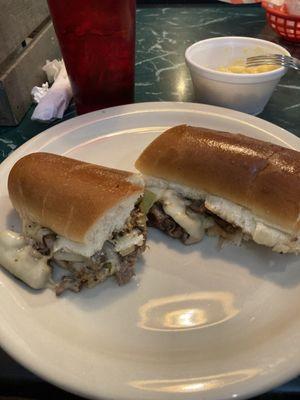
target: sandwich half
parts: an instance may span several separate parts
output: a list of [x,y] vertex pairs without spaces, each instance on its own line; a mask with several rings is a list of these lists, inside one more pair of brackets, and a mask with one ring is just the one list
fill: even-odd
[[[145,250],[146,226],[145,217],[140,207],[145,184],[139,175],[124,171],[104,167],[48,153],[33,153],[19,160],[13,167],[9,174],[8,185],[9,196],[22,221],[23,228],[21,236],[9,231],[0,233],[0,259],[0,263],[15,275],[34,288],[53,287],[57,295],[68,289],[78,293],[83,287],[92,287],[102,282],[109,276],[114,276],[119,284],[127,283],[134,274],[134,268],[137,257]],[[53,267],[58,265],[66,272],[58,281],[53,282]],[[9,261],[14,257],[15,262]]]
[[145,149],[136,162],[136,168],[143,173],[147,188],[147,200],[151,206],[148,216],[148,223],[186,244],[194,243],[200,241],[205,233],[215,235],[238,244],[243,240],[252,240],[259,244],[271,247],[275,252],[290,253],[300,253],[300,153],[296,151],[242,135],[222,132],[196,127],[181,125],[169,129],[159,136]]

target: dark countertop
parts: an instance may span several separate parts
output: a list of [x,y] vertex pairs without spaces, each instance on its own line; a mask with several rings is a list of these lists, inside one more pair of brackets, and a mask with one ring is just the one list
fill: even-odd
[[[231,6],[223,3],[209,4],[202,4],[180,5],[146,5],[140,6],[137,12],[137,30],[136,91],[135,102],[154,101],[193,101],[193,95],[192,86],[188,71],[184,62],[184,51],[189,45],[198,40],[211,37],[232,35],[257,37],[274,41],[288,48],[292,54],[300,58],[300,45],[296,46],[283,41],[276,36],[266,24],[264,10],[257,6]],[[0,400],[8,397],[38,399],[50,398],[61,399],[74,399],[79,397],[68,394],[41,380],[20,366],[4,353],[0,351]],[[300,75],[290,70],[287,75],[282,79],[265,110],[259,117],[274,123],[300,136],[299,122],[300,118]],[[0,127],[0,160],[4,159],[10,152],[32,137],[54,124],[44,125],[30,120],[33,106],[20,125],[12,128]],[[300,377],[276,390],[255,399],[285,399],[300,398]],[[64,119],[72,118],[75,114],[75,107],[71,105],[65,115]]]

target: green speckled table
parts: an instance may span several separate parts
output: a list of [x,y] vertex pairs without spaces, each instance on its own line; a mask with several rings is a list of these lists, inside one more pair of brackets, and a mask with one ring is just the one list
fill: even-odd
[[[300,58],[300,47],[285,42],[278,38],[266,24],[264,10],[258,6],[232,6],[222,3],[215,4],[171,5],[146,6],[140,7],[137,11],[136,81],[135,102],[156,101],[193,101],[193,90],[189,74],[184,61],[184,51],[192,42],[211,37],[232,35],[257,37],[275,41],[288,48],[291,53]],[[300,135],[299,123],[300,119],[300,74],[294,71],[289,71],[279,84],[265,110],[259,117],[272,122],[290,131],[295,134]],[[11,151],[38,133],[48,128],[50,124],[45,125],[30,120],[32,110],[31,108],[18,127],[0,127],[0,161],[8,155]],[[65,115],[65,119],[75,116],[75,106],[70,106]]]
[[[138,7],[137,16],[136,80],[135,102],[156,101],[193,101],[193,92],[190,77],[184,62],[184,51],[192,42],[211,37],[233,35],[258,37],[277,42],[288,48],[292,54],[300,58],[300,44],[298,47],[281,40],[266,26],[264,10],[257,6],[232,6],[222,3],[208,4],[198,1],[202,4],[180,5],[146,5]],[[68,394],[44,382],[24,369],[13,361],[5,354],[0,352],[0,400],[10,396],[19,398],[42,399],[46,398],[67,399],[79,399],[78,397]],[[299,124],[300,120],[300,75],[290,70],[281,81],[264,111],[259,117],[268,120],[293,133],[300,136]],[[41,124],[30,120],[33,109],[32,107],[18,127],[0,127],[0,161],[4,159],[9,153],[26,141],[54,124]],[[300,380],[296,379],[288,384],[258,398],[260,399],[300,399]],[[65,114],[64,120],[76,116],[73,103]]]

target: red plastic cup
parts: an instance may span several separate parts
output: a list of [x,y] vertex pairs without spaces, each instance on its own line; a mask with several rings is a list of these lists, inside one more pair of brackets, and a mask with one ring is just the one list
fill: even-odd
[[134,70],[135,48],[135,16],[136,4],[135,0],[47,0],[50,10],[55,30],[58,38],[68,74],[70,79],[78,113],[81,114],[108,107],[133,102],[134,94]]

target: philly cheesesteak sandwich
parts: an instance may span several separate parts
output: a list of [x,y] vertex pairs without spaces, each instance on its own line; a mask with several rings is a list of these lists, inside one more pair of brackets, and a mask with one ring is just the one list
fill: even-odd
[[206,233],[220,237],[238,244],[243,240],[252,240],[259,244],[271,247],[274,251],[284,253],[300,253],[300,152],[239,134],[235,134],[184,125],[180,125],[169,129],[159,136],[145,149],[136,162],[136,168],[144,174],[147,190],[145,200],[151,208],[148,214],[149,225],[157,228],[174,238],[180,239],[183,243],[188,244],[200,241]]
[[[146,222],[144,213],[141,209],[143,205],[142,200],[144,188],[143,180],[136,174],[83,162],[57,155],[45,153],[34,153],[20,159],[13,167],[9,175],[8,188],[10,198],[22,221],[23,228],[21,235],[11,231],[0,232],[0,264],[17,277],[33,288],[40,289],[51,286],[58,296],[67,289],[78,293],[83,287],[92,287],[102,282],[110,276],[114,276],[119,284],[127,283],[134,274],[134,269],[137,257],[145,250],[146,232]],[[58,279],[54,279],[53,273],[58,265],[64,272]]]

